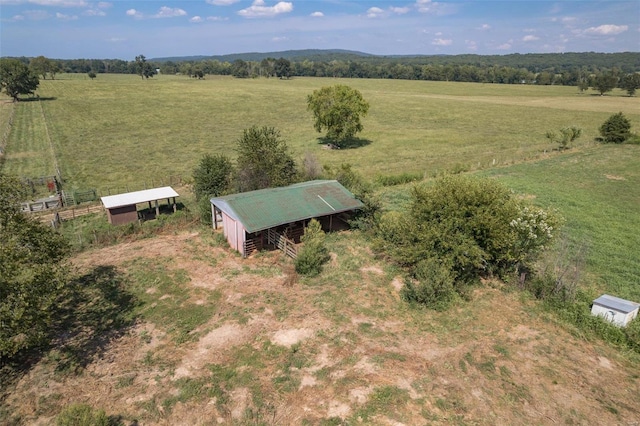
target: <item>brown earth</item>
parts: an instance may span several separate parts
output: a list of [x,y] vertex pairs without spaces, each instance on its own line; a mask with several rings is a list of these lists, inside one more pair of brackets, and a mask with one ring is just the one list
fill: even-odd
[[[506,291],[498,285],[477,290],[472,300],[444,313],[410,310],[397,296],[402,280],[358,243],[349,255],[332,253],[330,267],[351,278],[345,287],[330,280],[317,281],[302,279],[290,286],[290,261],[276,251],[244,259],[222,247],[206,243],[209,231],[165,235],[85,252],[73,259],[80,271],[109,264],[126,273],[132,259],[170,259],[171,269],[187,271],[191,306],[204,305],[207,292],[219,292],[218,305],[208,321],[193,332],[194,340],[177,344],[164,324],[139,321],[77,374],[57,374],[55,361],[45,357],[17,381],[4,403],[7,412],[24,424],[49,425],[63,408],[73,403],[84,403],[122,417],[125,424],[195,425],[202,424],[323,424],[345,423],[392,425],[445,424],[527,425],[532,424],[640,424],[640,366],[607,344],[576,338],[520,293]],[[226,389],[226,401],[217,394],[198,394],[180,399],[185,384],[211,377],[211,366],[232,366],[236,379],[246,373],[252,379],[232,386],[232,378],[218,384]],[[146,294],[157,294],[157,288],[149,285]],[[293,360],[283,367],[284,358]]]

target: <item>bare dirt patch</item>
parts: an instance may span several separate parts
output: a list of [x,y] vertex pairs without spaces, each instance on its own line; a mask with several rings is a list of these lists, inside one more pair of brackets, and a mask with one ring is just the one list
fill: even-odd
[[[243,259],[222,247],[211,245],[204,234],[190,232],[131,242],[82,253],[73,260],[80,270],[108,264],[124,271],[138,258],[164,262],[169,270],[184,271],[189,279],[181,283],[191,296],[175,307],[175,315],[186,315],[197,309],[208,309],[206,320],[181,341],[164,321],[140,321],[77,372],[59,372],[55,351],[47,354],[15,383],[0,409],[1,414],[27,424],[51,424],[62,409],[73,403],[86,403],[121,417],[129,424],[241,424],[261,419],[270,424],[316,424],[335,416],[355,424],[363,414],[362,424],[440,424],[454,422],[474,424],[586,424],[593,423],[630,424],[640,421],[640,365],[607,345],[578,339],[553,322],[531,302],[523,302],[517,293],[486,287],[475,292],[472,299],[445,313],[410,309],[396,296],[402,285],[401,277],[387,276],[368,250],[349,249],[363,261],[343,264],[344,254],[335,251],[328,274],[335,270],[355,278],[353,285],[334,276],[318,281],[303,280],[292,286],[284,286],[289,260],[274,252]],[[160,298],[164,292],[152,284],[140,290],[144,295]]]
[[624,177],[615,175],[605,174],[605,177],[610,180],[621,181],[627,180]]

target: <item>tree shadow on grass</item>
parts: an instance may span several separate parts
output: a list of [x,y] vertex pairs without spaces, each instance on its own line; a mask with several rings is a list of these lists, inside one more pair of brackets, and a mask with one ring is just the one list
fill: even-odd
[[351,138],[346,140],[339,143],[329,138],[325,137],[317,137],[318,144],[324,145],[330,149],[355,149],[363,147],[368,145],[372,143],[372,141],[368,139],[358,138]]
[[127,333],[136,320],[134,309],[139,303],[133,294],[127,291],[125,277],[113,266],[99,266],[85,274],[71,279],[59,300],[55,310],[51,312],[52,322],[49,344],[45,346],[20,353],[10,359],[0,359],[0,406],[0,418],[19,421],[11,417],[10,411],[2,403],[10,393],[14,385],[40,361],[45,358],[56,364],[55,372],[61,374],[72,374],[81,372],[91,361],[101,356],[108,348],[111,342]]
[[57,100],[57,98],[55,97],[29,97],[27,98],[19,98],[19,102],[27,102],[44,101],[48,101]]
[[91,362],[103,354],[111,342],[123,336],[135,322],[134,308],[139,304],[134,295],[126,290],[124,277],[113,265],[95,267],[92,271],[74,279],[69,283],[65,298],[59,305],[55,314],[54,331],[55,335],[52,340],[52,352],[55,351],[54,357],[57,361],[56,371],[64,373],[80,372]]

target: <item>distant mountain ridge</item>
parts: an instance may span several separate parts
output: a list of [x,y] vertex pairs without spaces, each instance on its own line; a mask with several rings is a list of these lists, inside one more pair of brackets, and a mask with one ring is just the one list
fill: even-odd
[[278,59],[283,58],[291,60],[326,60],[328,56],[337,59],[359,59],[369,57],[376,57],[377,55],[356,51],[337,49],[305,49],[303,50],[291,50],[271,52],[251,52],[209,56],[205,55],[173,57],[150,58],[149,61],[157,62],[161,63],[170,61],[175,62],[181,62],[190,61],[195,62],[205,60],[217,60],[223,62],[232,62],[239,59],[246,61],[262,61],[263,59],[272,58]]

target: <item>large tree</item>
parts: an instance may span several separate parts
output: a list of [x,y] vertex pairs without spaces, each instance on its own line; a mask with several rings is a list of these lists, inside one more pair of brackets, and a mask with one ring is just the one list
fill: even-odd
[[367,114],[369,107],[369,103],[365,101],[360,92],[357,90],[345,85],[337,84],[337,85],[324,87],[315,91],[307,97],[308,110],[312,112],[314,117],[314,128],[319,132],[327,130],[326,137],[337,145],[340,146],[353,137],[359,132],[363,130],[363,126],[360,119]]
[[33,94],[39,85],[39,80],[37,76],[33,74],[27,65],[16,59],[4,58],[0,60],[0,87],[8,96],[12,97],[15,101],[19,101],[19,95]]
[[151,77],[155,74],[155,70],[153,69],[152,65],[147,62],[144,55],[140,55],[135,57],[135,66],[137,74],[143,79]]
[[237,142],[237,164],[238,190],[245,191],[289,185],[297,180],[298,174],[295,162],[289,151],[286,143],[282,138],[279,130],[272,127],[260,127],[254,126],[243,131],[243,135]]
[[291,62],[287,59],[280,57],[275,63],[274,68],[276,76],[281,79],[286,79],[290,78],[292,70],[291,69]]
[[0,361],[13,356],[20,351],[33,347],[45,342],[50,330],[51,314],[57,300],[64,290],[68,270],[64,261],[69,252],[69,247],[65,239],[53,230],[21,212],[19,208],[19,203],[25,195],[22,185],[19,181],[0,172]]
[[611,73],[603,73],[596,76],[594,80],[593,87],[596,90],[602,95],[607,92],[611,91],[617,86],[618,82],[618,77]]
[[640,89],[640,73],[631,73],[633,74],[628,74],[621,79],[620,83],[620,87],[625,90],[629,96],[634,96],[637,89]]
[[51,60],[43,56],[39,56],[30,60],[29,66],[33,73],[38,76],[42,76],[43,79],[46,79],[47,73],[49,73],[52,66]]

